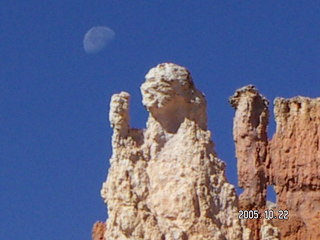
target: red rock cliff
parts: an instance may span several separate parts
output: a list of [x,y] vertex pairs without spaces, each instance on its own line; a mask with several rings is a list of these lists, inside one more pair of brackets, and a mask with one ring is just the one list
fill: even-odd
[[285,222],[279,220],[277,224],[281,230],[282,239],[320,239],[320,98],[314,99],[303,97],[297,97],[290,99],[277,98],[274,103],[275,106],[274,111],[277,125],[276,132],[269,143],[268,158],[266,168],[268,172],[269,184],[274,185],[277,195],[277,204],[279,209],[287,209],[290,214],[289,220]]
[[[289,214],[287,220],[275,219],[271,221],[280,231],[279,238],[285,240],[303,239],[314,240],[320,239],[320,123],[320,98],[314,99],[303,97],[297,97],[290,99],[277,98],[274,103],[274,111],[276,123],[276,132],[272,139],[268,141],[266,132],[268,111],[266,99],[252,86],[247,86],[236,91],[235,95],[229,100],[236,110],[233,129],[238,163],[238,172],[239,186],[245,190],[240,196],[239,209],[258,209],[263,212],[265,207],[266,185],[274,185],[277,196],[277,202],[273,212],[278,215],[278,211],[287,210]],[[251,220],[244,223],[250,230],[250,239],[262,240],[262,233],[260,232],[261,220]]]

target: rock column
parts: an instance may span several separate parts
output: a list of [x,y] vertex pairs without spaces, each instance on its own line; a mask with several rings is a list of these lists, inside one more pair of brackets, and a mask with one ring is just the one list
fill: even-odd
[[[268,138],[267,137],[268,111],[268,102],[265,97],[260,94],[254,86],[250,85],[237,90],[234,95],[230,98],[230,103],[236,109],[234,120],[233,133],[236,150],[236,155],[238,167],[238,185],[245,191],[240,195],[239,204],[239,210],[257,210],[261,213],[265,209],[266,199],[267,178],[265,172],[265,165],[267,153]],[[260,229],[262,224],[262,219],[252,219],[248,220],[244,220],[244,226],[250,229],[249,239],[256,240],[261,239]]]

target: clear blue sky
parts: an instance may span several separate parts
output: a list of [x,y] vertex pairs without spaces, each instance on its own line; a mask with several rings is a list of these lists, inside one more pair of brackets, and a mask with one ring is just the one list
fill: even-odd
[[[44,1],[15,1],[3,0],[0,4],[0,48],[1,98],[0,137],[1,141],[0,154],[0,239],[69,240],[90,239],[91,225],[97,220],[106,220],[106,210],[99,193],[102,183],[105,179],[111,154],[110,138],[112,133],[108,121],[109,101],[112,94],[124,90],[132,95],[131,114],[133,127],[144,127],[147,115],[142,105],[139,88],[147,71],[158,63],[170,61],[187,67],[191,72],[197,87],[205,93],[208,103],[209,128],[213,133],[213,137],[219,157],[227,162],[227,176],[232,183],[236,183],[236,165],[232,135],[232,120],[234,113],[227,100],[237,88],[253,83],[272,102],[276,96],[291,97],[297,95],[320,96],[320,1],[284,1],[272,0],[268,1],[162,0]],[[114,29],[116,36],[112,43],[103,51],[94,55],[85,54],[82,44],[83,36],[92,26],[104,25]],[[270,134],[274,131],[274,123],[271,118]]]

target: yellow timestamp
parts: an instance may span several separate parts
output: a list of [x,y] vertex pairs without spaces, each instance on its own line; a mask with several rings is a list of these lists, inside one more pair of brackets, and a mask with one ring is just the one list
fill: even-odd
[[261,214],[259,210],[240,210],[238,216],[239,219],[260,219],[264,218],[268,220],[274,219],[287,220],[289,219],[289,211],[287,210],[282,210],[274,211],[270,209],[267,210],[265,210]]

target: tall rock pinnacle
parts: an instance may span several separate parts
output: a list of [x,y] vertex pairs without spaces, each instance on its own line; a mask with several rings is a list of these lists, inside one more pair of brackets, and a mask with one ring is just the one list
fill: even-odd
[[129,94],[123,92],[112,96],[110,108],[110,121],[114,131],[112,144],[113,154],[110,160],[111,165],[107,179],[101,191],[102,196],[108,207],[108,219],[106,223],[105,239],[110,240],[128,239],[133,240],[187,240],[221,239],[230,240],[241,239],[241,227],[238,218],[237,198],[234,187],[228,183],[225,177],[225,165],[215,154],[210,133],[207,129],[206,103],[204,95],[195,88],[189,72],[183,67],[170,63],[163,63],[150,70],[146,77],[146,81],[141,87],[143,98],[143,103],[149,112],[149,116],[146,130],[132,129],[129,124]]
[[268,140],[267,135],[268,113],[268,102],[257,90],[254,86],[250,85],[236,91],[236,93],[230,98],[230,102],[236,110],[234,121],[233,135],[236,146],[236,154],[238,162],[238,177],[239,175],[238,185],[245,190],[240,196],[240,209],[251,209],[265,206],[266,198],[267,181],[264,168],[267,154],[267,148]]
[[[239,209],[246,210],[258,210],[263,213],[266,203],[267,178],[265,172],[265,165],[267,154],[267,147],[268,143],[267,132],[268,117],[269,113],[268,108],[268,102],[265,97],[262,96],[254,86],[250,85],[245,87],[238,89],[230,99],[230,103],[234,107],[236,111],[234,119],[234,123],[233,132],[236,149],[236,155],[238,162],[238,185],[245,190],[240,196],[239,201]],[[260,229],[263,221],[262,220],[248,220],[245,224],[250,230],[251,239],[257,240],[260,239]]]

